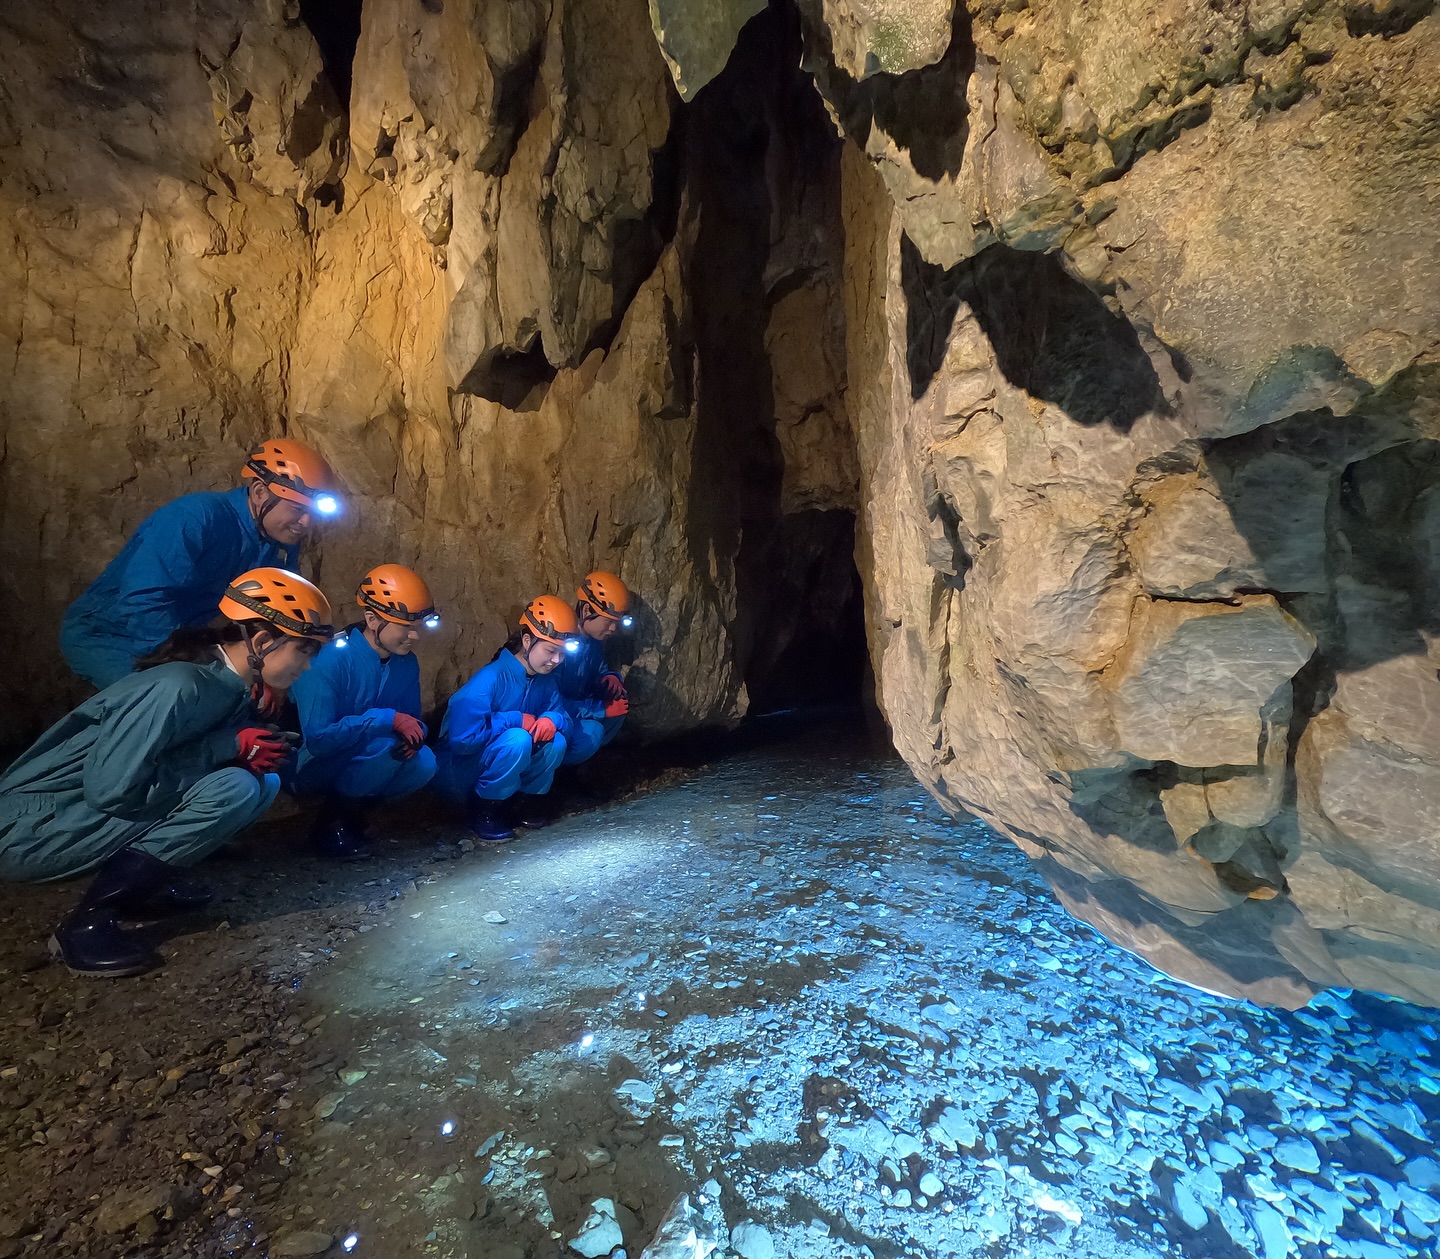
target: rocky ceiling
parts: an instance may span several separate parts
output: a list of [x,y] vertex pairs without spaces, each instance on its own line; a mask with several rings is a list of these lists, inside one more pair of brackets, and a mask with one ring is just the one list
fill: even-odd
[[330,453],[355,497],[349,522],[319,549],[317,575],[336,595],[380,558],[420,563],[456,616],[427,668],[438,696],[489,654],[516,604],[593,566],[615,567],[646,596],[634,667],[637,715],[654,735],[734,718],[828,637],[840,659],[857,561],[876,696],[902,755],[938,799],[984,818],[1034,857],[1070,910],[1171,973],[1216,990],[1292,1006],[1334,983],[1440,1003],[1440,27],[1432,0],[1231,0],[1227,3],[760,0],[366,0],[362,8],[336,0],[103,5],[66,0],[0,13],[0,481],[0,584],[15,638],[0,700],[25,732],[73,697],[53,644],[60,611],[143,514],[180,490],[226,485],[241,444],[284,428]]

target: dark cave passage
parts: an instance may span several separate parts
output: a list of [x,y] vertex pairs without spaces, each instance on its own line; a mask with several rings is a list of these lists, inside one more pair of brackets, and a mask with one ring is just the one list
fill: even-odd
[[866,639],[862,583],[854,559],[855,516],[851,511],[806,511],[784,518],[765,541],[742,553],[742,574],[752,565],[762,577],[767,605],[754,612],[753,649],[744,674],[752,713],[758,715],[790,709],[859,709],[874,700]]
[[299,0],[300,16],[319,47],[325,71],[342,105],[348,109],[351,94],[353,65],[360,36],[363,0]]

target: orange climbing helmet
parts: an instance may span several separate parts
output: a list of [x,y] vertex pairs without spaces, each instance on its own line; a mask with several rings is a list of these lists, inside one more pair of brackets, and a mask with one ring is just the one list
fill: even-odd
[[422,578],[412,570],[397,564],[382,564],[367,572],[358,588],[356,601],[359,606],[394,624],[410,625],[419,622],[432,629],[439,627],[440,622],[430,590]]
[[243,481],[260,481],[277,497],[309,507],[321,516],[331,516],[338,512],[340,504],[335,492],[336,480],[328,462],[314,449],[296,440],[281,438],[264,441],[248,452],[242,472]]
[[634,619],[628,616],[631,600],[630,591],[622,579],[613,573],[604,571],[595,571],[587,575],[576,592],[577,600],[591,608],[595,614],[619,622],[628,628]]
[[579,627],[574,610],[557,596],[543,595],[530,600],[519,619],[519,627],[544,640],[560,646],[567,646],[571,636],[577,633]]
[[299,575],[280,568],[263,567],[250,570],[232,580],[219,603],[219,612],[234,621],[264,619],[284,635],[309,640],[329,640],[335,633],[330,605],[326,597],[315,585]]

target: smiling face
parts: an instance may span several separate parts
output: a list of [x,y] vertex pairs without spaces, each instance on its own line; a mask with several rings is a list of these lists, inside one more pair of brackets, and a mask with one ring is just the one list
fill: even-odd
[[381,656],[406,656],[412,654],[420,636],[421,626],[420,622],[398,623],[387,620],[374,612],[366,610],[365,614],[366,636]]
[[307,670],[322,644],[317,640],[302,639],[287,635],[273,635],[263,631],[253,636],[253,646],[263,657],[261,679],[274,690],[287,690]]
[[296,546],[305,542],[314,530],[316,516],[310,505],[293,501],[276,496],[263,484],[257,481],[251,483],[249,491],[250,508],[260,530],[270,540],[285,546]]
[[522,637],[520,650],[516,654],[528,673],[535,675],[544,675],[550,673],[559,665],[565,654],[562,646],[526,633]]

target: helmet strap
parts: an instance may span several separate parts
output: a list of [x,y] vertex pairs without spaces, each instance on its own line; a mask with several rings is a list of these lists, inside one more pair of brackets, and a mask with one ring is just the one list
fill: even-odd
[[248,627],[242,626],[242,632],[247,652],[247,663],[253,674],[253,685],[257,687],[263,685],[263,669],[265,658],[279,648],[284,638],[277,634],[276,639],[270,646],[263,649],[257,647]]
[[[362,625],[362,635],[375,652],[383,659],[388,659],[391,653],[379,642],[379,635],[384,626],[389,623],[385,618],[367,608],[365,612],[365,619]],[[372,613],[380,623],[378,628],[372,628],[368,618]]]
[[265,499],[255,516],[257,527],[263,538],[277,545],[283,545],[265,530],[265,520],[267,516],[280,501],[279,497],[270,489],[268,484],[263,483],[265,490]]

